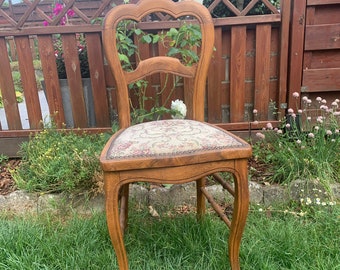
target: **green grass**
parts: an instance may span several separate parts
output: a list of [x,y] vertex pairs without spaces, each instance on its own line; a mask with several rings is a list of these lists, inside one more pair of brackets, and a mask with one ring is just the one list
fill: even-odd
[[[69,217],[46,214],[35,217],[11,217],[4,215],[0,216],[0,269],[118,269],[106,226],[105,214],[98,213],[88,217],[81,217],[76,215]],[[250,213],[242,244],[240,260],[242,269],[274,270],[279,269],[326,269],[340,269],[340,206],[333,206],[314,209],[307,215],[300,217],[278,211],[259,211],[254,209]],[[125,237],[130,263],[130,269],[137,270],[158,269],[229,269],[226,240],[228,236],[228,231],[223,223],[212,215],[199,224],[193,214],[179,215],[172,217],[167,217],[161,214],[161,219],[151,218],[145,209],[141,211],[133,210],[130,219],[130,226]]]

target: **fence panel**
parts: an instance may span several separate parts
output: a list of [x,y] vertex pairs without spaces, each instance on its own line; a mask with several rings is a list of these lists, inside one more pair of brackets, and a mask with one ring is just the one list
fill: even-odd
[[[66,2],[61,13],[57,17],[49,18],[52,8],[50,3],[35,1],[22,3],[11,8],[1,7],[0,16],[0,53],[2,60],[0,64],[1,74],[0,85],[2,97],[5,101],[4,109],[7,126],[0,123],[0,138],[26,136],[34,130],[41,128],[41,120],[45,120],[43,110],[39,102],[41,94],[34,69],[34,60],[40,60],[44,89],[43,96],[47,99],[49,119],[53,119],[58,128],[63,128],[68,119],[66,106],[62,96],[62,86],[59,81],[55,55],[54,40],[56,34],[60,35],[66,64],[67,81],[70,87],[68,102],[72,115],[73,126],[97,131],[110,128],[112,121],[116,119],[116,96],[113,79],[109,69],[105,63],[101,41],[101,26],[99,22],[91,25],[91,21],[99,16],[103,17],[112,5],[120,4],[124,1],[77,1],[71,0]],[[270,120],[272,110],[270,102],[285,103],[285,65],[280,57],[288,50],[288,46],[281,46],[281,13],[268,1],[254,1],[246,1],[243,11],[228,2],[228,12],[232,13],[232,17],[215,18],[215,51],[209,71],[207,83],[206,110],[206,120],[232,130],[248,129],[249,121],[253,120],[252,111],[255,107],[259,112],[259,120]],[[165,82],[171,80],[163,75],[154,75],[149,78],[150,82],[146,94],[155,100],[159,100],[159,104],[169,107],[172,99],[185,99],[187,93],[191,88],[191,80],[185,79],[173,92],[168,100],[170,88],[163,91],[159,97],[154,95]],[[77,38],[79,34],[85,36],[90,70],[92,91],[85,93],[83,91],[77,47]],[[27,111],[28,126],[23,126],[16,99],[11,67],[13,60],[18,60]],[[139,26],[146,31],[156,32],[163,28],[167,29],[178,25],[178,21],[162,21],[170,19],[162,14],[158,14],[159,22],[152,22],[149,18]],[[161,44],[148,45],[136,42],[142,57],[152,54],[165,54],[165,47]],[[76,15],[69,20],[70,24],[60,26],[59,21],[71,7]],[[225,1],[211,0],[209,8],[214,15],[221,7]],[[269,14],[248,16],[254,9],[259,7],[267,10]],[[90,93],[93,100],[93,115],[89,112],[86,102]],[[286,4],[285,13],[290,9],[290,0],[283,0]],[[154,106],[147,100],[146,110]],[[131,94],[132,103],[136,105],[137,99]],[[48,23],[47,27],[42,26],[43,21]],[[26,10],[34,11],[31,15]],[[190,109],[193,104],[186,104]],[[90,121],[94,116],[94,122]]]

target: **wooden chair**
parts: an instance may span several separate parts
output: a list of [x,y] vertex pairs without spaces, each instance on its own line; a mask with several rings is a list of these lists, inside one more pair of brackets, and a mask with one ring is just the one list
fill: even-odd
[[[249,198],[247,172],[247,161],[251,154],[251,146],[233,134],[204,122],[204,102],[207,73],[213,50],[214,34],[214,26],[210,13],[204,6],[193,1],[183,1],[176,4],[170,0],[142,0],[135,4],[128,4],[115,7],[107,14],[103,28],[103,40],[107,61],[113,73],[116,82],[118,113],[120,129],[108,142],[102,152],[100,160],[104,175],[107,221],[109,232],[117,257],[120,270],[128,269],[128,261],[124,244],[123,234],[127,224],[129,184],[135,182],[146,182],[174,184],[178,184],[196,181],[197,189],[197,216],[201,218],[205,211],[206,197],[218,214],[230,228],[229,245],[229,256],[232,269],[239,269],[239,253],[241,237],[245,226],[248,209]],[[116,38],[116,27],[120,20],[130,18],[139,22],[145,15],[155,12],[169,13],[174,19],[187,15],[196,17],[201,27],[202,37],[199,62],[193,66],[185,66],[177,59],[165,56],[157,56],[139,62],[138,68],[131,72],[127,72],[122,69],[117,51]],[[153,73],[171,73],[187,78],[192,78],[193,86],[185,95],[191,120],[175,119],[148,122],[131,126],[130,119],[130,106],[128,94],[128,84]],[[227,190],[235,197],[231,222],[222,210],[205,188],[205,177],[211,174]],[[234,177],[234,187],[229,186],[217,173],[219,172],[231,172]]]

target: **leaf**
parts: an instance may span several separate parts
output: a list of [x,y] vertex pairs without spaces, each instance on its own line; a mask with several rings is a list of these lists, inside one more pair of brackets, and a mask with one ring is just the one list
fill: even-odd
[[144,42],[150,44],[152,41],[152,39],[150,35],[146,35],[142,37],[142,42]]

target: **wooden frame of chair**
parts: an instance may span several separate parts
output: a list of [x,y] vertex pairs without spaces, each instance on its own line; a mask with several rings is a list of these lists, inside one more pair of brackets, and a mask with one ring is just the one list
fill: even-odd
[[[247,218],[249,199],[247,162],[251,154],[251,146],[233,134],[204,122],[204,105],[205,89],[207,74],[213,50],[214,34],[214,27],[210,13],[204,6],[193,1],[184,1],[175,3],[170,0],[142,0],[135,4],[128,4],[115,7],[107,14],[103,28],[103,41],[107,60],[116,80],[120,131],[113,135],[103,150],[100,159],[101,165],[104,172],[104,182],[106,201],[106,213],[109,232],[117,257],[120,270],[128,270],[128,261],[124,244],[123,234],[127,225],[128,209],[129,184],[136,182],[150,182],[162,184],[178,184],[196,181],[197,187],[197,214],[199,218],[205,214],[206,197],[217,213],[230,228],[229,245],[229,258],[232,269],[239,269],[239,252],[241,239]],[[129,156],[116,158],[112,156],[118,140],[126,135],[131,126],[130,115],[130,107],[128,93],[128,84],[145,76],[158,72],[168,72],[192,79],[192,98],[189,115],[196,122],[184,122],[189,120],[160,120],[164,123],[187,123],[202,126],[202,132],[209,130],[215,131],[229,140],[232,144],[222,147],[212,146],[206,150],[196,150],[180,153],[172,153]],[[167,13],[176,18],[188,15],[196,17],[201,27],[202,37],[201,55],[198,63],[192,67],[184,66],[179,60],[164,56],[159,56],[139,62],[139,67],[131,72],[127,72],[122,69],[117,52],[116,41],[116,29],[118,22],[124,19],[132,19],[138,21],[148,14],[157,11]],[[205,178],[205,177],[212,174],[215,180],[234,196],[234,208],[231,222],[205,188]],[[219,176],[217,172],[231,172],[234,177],[234,189]]]

